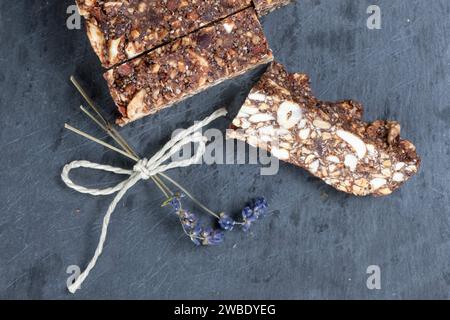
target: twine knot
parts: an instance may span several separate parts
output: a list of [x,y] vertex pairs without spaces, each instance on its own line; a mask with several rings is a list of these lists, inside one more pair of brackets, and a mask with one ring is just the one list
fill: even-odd
[[[197,131],[214,120],[227,114],[226,109],[219,109],[210,116],[189,128],[182,131],[176,135],[170,140],[150,159],[142,158],[134,165],[133,170],[129,170],[90,162],[85,160],[75,161],[66,165],[63,169],[61,176],[64,183],[69,187],[79,192],[97,196],[117,193],[110,205],[104,218],[99,242],[94,255],[86,268],[68,289],[72,293],[76,292],[87,277],[89,273],[94,267],[103,250],[104,245],[111,216],[118,203],[130,188],[141,180],[147,180],[158,174],[177,167],[186,167],[199,162],[205,152],[206,148],[207,138]],[[93,189],[84,187],[73,182],[69,177],[70,171],[81,167],[110,172],[129,176],[127,179],[112,187],[103,189]],[[198,145],[195,155],[188,159],[166,163],[173,155],[180,152],[184,146],[193,143],[197,143]]]
[[148,180],[154,175],[151,170],[147,167],[148,165],[148,159],[146,158],[142,158],[144,159],[139,160],[133,168],[133,171],[136,172],[140,173],[140,176],[142,180]]

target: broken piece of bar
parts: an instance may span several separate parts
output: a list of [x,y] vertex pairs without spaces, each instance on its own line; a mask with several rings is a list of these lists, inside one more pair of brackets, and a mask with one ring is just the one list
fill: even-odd
[[212,25],[157,49],[143,56],[109,70],[104,76],[107,81],[112,96],[122,116],[118,121],[118,125],[123,125],[170,106],[197,93],[223,81],[239,75],[259,65],[268,63],[274,59],[255,12],[254,8],[249,8]]
[[93,48],[100,59],[104,67],[108,68],[135,57],[140,54],[197,30],[206,25],[224,18],[251,6],[252,0],[119,0],[108,0],[104,1],[94,0],[76,0],[81,15],[85,17],[87,33]]
[[253,2],[257,11],[259,16],[263,16],[283,6],[287,5],[296,0],[253,0]]
[[239,113],[233,122],[232,130],[228,132],[228,137],[245,141],[251,145],[269,150],[275,157],[306,169],[311,173],[336,189],[359,196],[372,194],[378,196],[390,194],[418,171],[420,161],[414,145],[409,141],[400,138],[400,124],[394,121],[385,121],[379,120],[369,124],[362,120],[363,106],[353,101],[342,101],[334,103],[319,101],[311,92],[308,75],[296,73],[290,75],[281,64],[273,63],[250,93]]

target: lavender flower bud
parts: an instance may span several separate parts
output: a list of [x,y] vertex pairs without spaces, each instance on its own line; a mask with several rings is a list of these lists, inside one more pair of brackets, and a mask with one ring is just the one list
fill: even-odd
[[223,242],[224,238],[224,233],[220,230],[213,230],[209,228],[202,232],[203,241],[203,245],[217,245]]
[[233,230],[235,223],[235,222],[231,217],[224,213],[221,213],[220,216],[219,223],[220,227],[224,230],[229,231]]

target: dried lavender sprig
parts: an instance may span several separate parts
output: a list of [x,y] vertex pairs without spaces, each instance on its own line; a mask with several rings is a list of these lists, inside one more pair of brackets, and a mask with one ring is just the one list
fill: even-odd
[[[94,102],[79,83],[73,75],[69,78],[76,88],[96,114],[98,118],[91,114],[83,107],[80,108],[84,112],[101,128],[120,145],[126,154],[122,153],[116,148],[108,144],[104,143],[100,140],[86,134],[80,130],[76,129],[76,132],[85,137],[89,137],[90,139],[124,155],[129,157],[135,161],[139,161],[139,156],[119,133],[101,114]],[[206,212],[217,218],[220,216],[215,213],[204,205],[194,197],[183,187],[178,183],[163,173],[161,173],[152,177],[151,178],[164,194],[168,198],[174,194],[160,178],[160,176],[164,178],[181,190],[197,205]]]
[[[120,134],[114,128],[102,115],[92,99],[89,96],[74,76],[71,76],[70,79],[73,84],[88,104],[91,109],[95,112],[96,116],[92,115],[89,111],[82,106],[79,108],[93,121],[121,146],[123,151],[125,151],[128,155],[133,156],[135,161],[139,161],[139,156]],[[155,177],[151,177],[153,181],[162,192],[167,197],[172,194],[164,184],[159,180]]]
[[163,206],[171,205],[174,210],[180,221],[182,228],[184,232],[191,240],[195,245],[215,245],[219,244],[223,242],[224,236],[223,232],[219,229],[214,230],[210,228],[206,228],[202,227],[197,216],[193,213],[183,208],[181,200],[182,196],[181,194],[177,194],[170,199],[166,200],[163,204]]
[[139,158],[136,157],[130,154],[123,150],[109,144],[84,132],[84,131],[78,129],[66,123],[64,126],[67,129],[83,137],[101,145],[110,149],[118,153],[135,161],[139,161]]
[[122,136],[115,129],[103,116],[96,105],[73,75],[70,78],[72,83],[88,104],[90,108],[94,111],[97,117],[94,116],[88,112],[85,108],[81,107],[82,111],[83,111],[98,125],[109,135],[126,151],[138,158],[138,154],[133,150]]
[[[128,153],[103,141],[92,136],[76,128],[75,128],[68,124],[65,124],[65,128],[73,132],[82,136],[87,139],[97,143],[112,150],[137,162],[139,159]],[[164,193],[166,197],[168,197],[172,194],[170,190],[170,192],[165,191],[166,186],[162,185],[157,179],[154,179],[155,184],[157,185],[160,190]]]
[[179,189],[188,197],[198,206],[206,212],[211,215],[218,219],[220,219],[220,214],[215,213],[205,206],[192,195],[182,186],[172,179],[163,173],[160,173],[160,175],[174,185]]
[[234,221],[229,215],[222,213],[218,219],[218,223],[221,229],[204,228],[200,224],[198,219],[195,214],[183,208],[181,199],[184,195],[177,193],[171,198],[166,200],[161,206],[165,206],[170,205],[178,217],[184,232],[191,240],[195,245],[216,245],[222,243],[224,239],[224,231],[232,231],[236,225],[240,225],[244,232],[247,232],[254,222],[268,215],[268,205],[267,200],[263,197],[259,197],[251,201],[241,212],[242,217],[242,221]]
[[264,197],[259,197],[251,201],[251,202],[248,206],[244,207],[241,213],[242,221],[237,221],[233,219],[228,215],[224,213],[221,214],[219,220],[219,225],[224,231],[229,231],[233,230],[236,225],[240,225],[244,232],[248,231],[251,225],[257,220],[264,217],[268,214],[268,203]]
[[265,198],[264,197],[260,197],[255,199],[254,199],[249,206],[245,207],[242,211],[242,215],[243,221],[242,228],[244,232],[248,231],[251,225],[257,220],[266,216],[267,214],[268,204]]

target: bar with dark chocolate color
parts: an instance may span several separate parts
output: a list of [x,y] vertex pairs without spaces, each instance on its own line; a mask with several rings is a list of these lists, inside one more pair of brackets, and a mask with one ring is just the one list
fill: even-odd
[[133,58],[140,54],[195,31],[202,27],[231,15],[251,6],[252,0],[112,0],[76,0],[81,15],[85,17],[87,33],[93,48],[100,59],[104,67],[108,68]]
[[109,70],[105,75],[112,96],[122,116],[117,122],[122,125],[159,111],[225,80],[235,77],[257,66],[272,61],[273,57],[254,9],[248,8],[219,22],[154,50],[140,57]]
[[275,157],[306,169],[312,174],[338,190],[360,196],[372,194],[378,196],[391,194],[418,171],[420,163],[415,147],[410,141],[399,138],[401,129],[399,122],[378,120],[372,123],[363,122],[363,108],[361,104],[350,100],[335,102],[326,102],[318,100],[312,93],[308,76],[300,73],[289,74],[281,64],[273,63],[250,93],[239,113],[233,121],[232,129],[228,133],[228,137],[245,141],[251,145],[269,150]]

